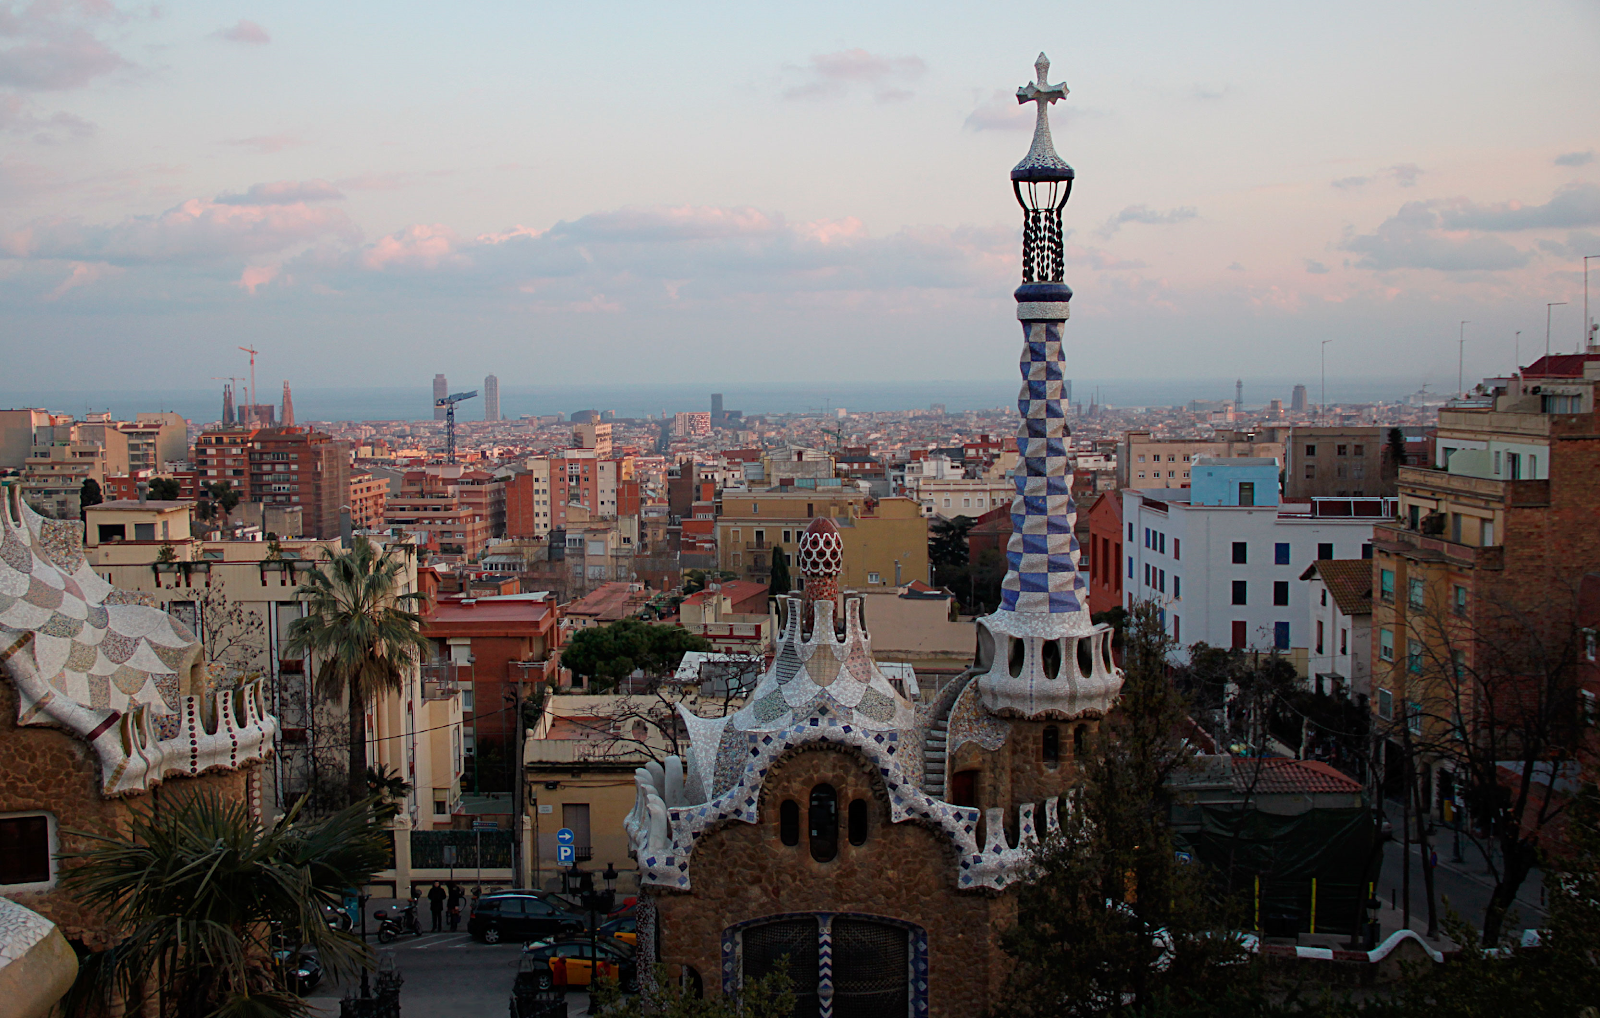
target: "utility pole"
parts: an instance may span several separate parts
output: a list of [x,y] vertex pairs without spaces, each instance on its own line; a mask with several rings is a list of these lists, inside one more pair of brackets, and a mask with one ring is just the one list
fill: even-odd
[[1564,306],[1569,302],[1551,302],[1547,303],[1547,327],[1545,357],[1550,357],[1550,335],[1551,313],[1554,306]]
[[1462,396],[1466,395],[1464,388],[1464,326],[1470,322],[1462,320],[1458,333],[1458,391]]
[[1600,259],[1600,255],[1589,255],[1583,257],[1584,275],[1584,315],[1583,334],[1578,352],[1583,354],[1589,344],[1593,343],[1595,329],[1590,317],[1589,311],[1588,264],[1591,259]]
[[1514,369],[1520,375],[1521,370],[1520,359],[1520,330],[1515,332],[1514,341]]

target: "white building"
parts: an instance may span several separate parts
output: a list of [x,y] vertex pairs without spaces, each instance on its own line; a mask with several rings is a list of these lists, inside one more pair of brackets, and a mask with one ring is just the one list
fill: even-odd
[[1308,672],[1313,688],[1321,692],[1370,696],[1371,677],[1372,561],[1363,559],[1317,560],[1300,577],[1309,583]]
[[1323,559],[1368,557],[1374,520],[1393,517],[1395,499],[1316,498],[1310,502],[1279,504],[1276,461],[1269,459],[1195,460],[1192,488],[1128,489],[1122,493],[1125,527],[1125,607],[1145,598],[1157,601],[1165,612],[1167,630],[1178,644],[1181,659],[1196,641],[1227,648],[1276,649],[1289,655],[1304,674],[1312,638],[1308,582],[1300,579],[1312,562]]

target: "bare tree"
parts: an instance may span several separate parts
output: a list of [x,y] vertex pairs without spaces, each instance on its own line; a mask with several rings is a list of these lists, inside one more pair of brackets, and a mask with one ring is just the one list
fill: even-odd
[[1460,832],[1478,850],[1496,883],[1483,919],[1482,942],[1494,945],[1519,888],[1538,861],[1542,842],[1565,810],[1564,798],[1550,794],[1560,778],[1574,775],[1585,729],[1580,706],[1578,669],[1583,638],[1578,622],[1578,586],[1575,580],[1544,585],[1535,595],[1493,594],[1467,604],[1464,592],[1445,595],[1433,585],[1408,593],[1405,623],[1396,627],[1396,641],[1406,640],[1402,660],[1403,700],[1385,727],[1391,745],[1399,746],[1401,775],[1408,812],[1415,814],[1429,896],[1430,930],[1435,924],[1429,826],[1429,788],[1441,771],[1459,785],[1470,820]]

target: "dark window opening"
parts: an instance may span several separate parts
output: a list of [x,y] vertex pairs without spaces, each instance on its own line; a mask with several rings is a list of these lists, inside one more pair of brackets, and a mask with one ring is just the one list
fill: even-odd
[[1008,637],[1009,645],[1009,653],[1008,666],[1009,674],[1013,677],[1020,677],[1025,659],[1025,646],[1022,640],[1015,637]]
[[0,819],[0,884],[42,883],[50,880],[50,853],[48,819],[42,815]]
[[1052,725],[1044,727],[1042,735],[1042,750],[1043,762],[1048,766],[1053,767],[1059,763],[1060,755],[1060,732],[1057,726]]
[[1330,542],[1318,543],[1318,558],[1324,560],[1331,560],[1334,556],[1334,545]]
[[1075,757],[1082,757],[1084,753],[1086,741],[1086,726],[1082,725],[1077,725],[1073,731],[1073,749]]
[[1093,659],[1090,639],[1081,638],[1076,641],[1076,655],[1080,674],[1086,676],[1093,674]]
[[838,806],[836,789],[828,784],[819,784],[812,789],[810,797],[809,820],[809,844],[811,857],[818,862],[830,861],[837,856],[838,844]]
[[1232,560],[1233,564],[1247,564],[1247,542],[1232,542]]
[[1243,580],[1232,581],[1232,604],[1237,605],[1243,605],[1247,604],[1247,598],[1248,582]]
[[1288,606],[1290,595],[1289,583],[1286,581],[1274,581],[1274,606]]
[[866,842],[868,834],[868,805],[865,799],[856,799],[851,802],[848,812],[848,840],[852,846],[860,846]]
[[780,840],[786,846],[793,847],[798,845],[800,828],[800,812],[798,803],[793,800],[785,800],[780,804],[779,818]]

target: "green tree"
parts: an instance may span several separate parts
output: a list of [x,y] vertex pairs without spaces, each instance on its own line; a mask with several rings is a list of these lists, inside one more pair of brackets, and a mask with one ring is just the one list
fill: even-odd
[[772,568],[769,585],[769,596],[780,596],[789,594],[792,589],[792,582],[785,552],[779,547],[773,547],[772,552]]
[[367,796],[365,704],[378,693],[401,688],[408,667],[426,653],[429,644],[420,631],[422,619],[412,608],[425,600],[421,593],[400,593],[404,560],[386,555],[366,538],[358,537],[349,550],[330,555],[307,575],[295,593],[307,602],[309,614],[290,623],[287,650],[313,655],[316,682],[326,694],[343,694],[347,699],[349,748],[348,777],[349,797],[352,802]]
[[562,664],[577,674],[591,679],[594,692],[613,689],[636,670],[642,670],[647,679],[658,678],[673,671],[686,652],[712,650],[709,640],[680,626],[651,625],[634,619],[624,619],[608,626],[583,629],[574,634],[562,650]]
[[86,518],[86,511],[90,506],[99,505],[104,501],[101,486],[94,478],[90,477],[84,480],[80,488],[79,500],[80,504],[80,519]]
[[968,536],[976,521],[968,516],[958,516],[950,520],[936,518],[929,526],[929,556],[935,570],[935,583],[955,589],[962,589],[965,585],[961,582],[967,575],[969,568],[969,551]]
[[209,482],[204,486],[213,503],[222,511],[225,522],[241,500],[242,494],[233,488],[230,481],[224,480],[215,482]]
[[1156,606],[1142,601],[1129,613],[1124,650],[1125,679],[1118,708],[1100,724],[1060,833],[1040,846],[1035,877],[1017,893],[1017,924],[1002,935],[1002,948],[1016,961],[1004,1000],[994,1013],[1002,1016],[1180,1014],[1236,1014],[1257,994],[1252,968],[1240,939],[1230,933],[1227,912],[1211,895],[1203,866],[1179,860],[1170,824],[1172,802],[1169,779],[1191,755],[1180,734],[1186,706],[1167,676],[1167,656],[1172,648]]
[[274,961],[271,936],[279,930],[314,949],[332,979],[352,974],[372,953],[357,937],[328,929],[321,906],[341,903],[345,889],[361,885],[386,864],[390,833],[372,800],[362,800],[320,821],[303,820],[299,803],[268,827],[255,820],[244,802],[205,793],[148,807],[134,806],[122,831],[76,832],[93,843],[87,851],[69,855],[64,883],[82,905],[101,914],[126,936],[111,950],[87,957],[65,1002],[68,1015],[93,1014],[106,999],[147,1000],[143,1014],[163,1018],[270,1018],[308,1014],[305,1003],[290,993]]
[[156,477],[149,481],[149,497],[158,500],[174,501],[179,499],[181,495],[181,486],[176,478]]

